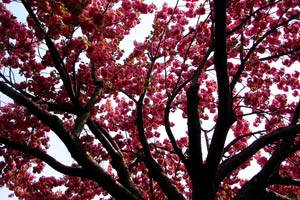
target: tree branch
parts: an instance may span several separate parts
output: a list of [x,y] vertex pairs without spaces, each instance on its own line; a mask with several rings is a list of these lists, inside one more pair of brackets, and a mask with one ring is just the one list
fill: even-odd
[[143,104],[143,95],[142,95],[139,100],[137,104],[137,115],[136,122],[139,136],[141,144],[142,144],[144,155],[144,162],[154,179],[160,186],[168,198],[174,200],[183,200],[184,198],[181,193],[180,193],[176,187],[166,175],[163,171],[161,167],[154,159],[151,154],[149,146],[144,129]]
[[258,191],[253,191],[251,195],[245,194],[239,194],[233,199],[236,200],[251,200],[255,199],[266,200],[295,200],[284,196],[270,190],[263,189],[263,191],[257,192]]
[[297,47],[293,49],[285,52],[280,53],[273,55],[268,56],[260,58],[258,59],[261,61],[265,61],[275,59],[283,56],[292,54],[297,52],[300,51],[300,47]]
[[279,2],[283,0],[277,0],[279,1],[269,2],[271,3],[260,7],[249,15],[244,19],[243,19],[241,23],[234,28],[227,32],[227,35],[230,35],[234,33],[243,27],[244,24],[248,22],[247,21],[251,19],[251,17],[255,15],[257,13],[261,11],[266,8],[270,7],[277,4]]
[[[139,190],[138,190],[130,177],[129,169],[130,169],[125,162],[121,150],[105,129],[101,127],[98,123],[88,118],[86,123],[91,131],[94,135],[101,143],[107,151],[110,156],[112,160],[112,164],[113,168],[117,171],[119,178],[119,182],[123,185],[134,194],[140,198],[142,199],[143,197]],[[56,110],[68,112],[70,113],[77,114],[72,106],[68,104],[64,105],[62,105],[48,104],[48,108],[52,110]]]
[[55,67],[59,73],[62,80],[69,96],[72,102],[77,104],[77,102],[75,98],[75,95],[70,78],[67,71],[63,61],[58,52],[55,46],[55,45],[49,36],[43,28],[39,21],[37,17],[30,6],[26,1],[27,0],[21,0],[22,3],[27,11],[29,15],[33,20],[35,24],[38,28],[44,34],[44,38],[47,46],[48,48]]
[[201,195],[199,187],[202,187],[201,181],[203,177],[202,178],[204,168],[203,163],[202,151],[201,142],[201,126],[199,116],[198,107],[200,99],[198,95],[199,85],[196,83],[190,86],[187,92],[187,106],[188,126],[189,148],[189,156],[188,160],[189,164],[188,167],[188,171],[192,181],[193,191],[193,199],[199,199]]
[[[101,127],[98,123],[88,118],[86,121],[86,123],[89,128],[94,135],[101,143],[107,151],[110,156],[112,160],[112,164],[113,168],[117,171],[119,178],[119,182],[125,187],[133,193],[140,198],[143,198],[142,195],[139,190],[138,190],[130,177],[129,168],[125,162],[124,159],[123,155],[121,151],[118,146],[113,139],[105,129]],[[74,107],[68,104],[61,105],[53,104],[48,104],[48,108],[51,110],[55,110],[67,112],[72,113],[77,115],[78,113],[77,111],[76,113]]]
[[[283,181],[283,180],[278,174],[278,170],[280,165],[285,159],[291,155],[296,151],[299,150],[299,146],[294,146],[294,141],[296,137],[296,134],[292,134],[294,135],[285,136],[279,144],[278,146],[261,170],[249,181],[244,185],[238,193],[237,196],[245,195],[249,195],[251,196],[257,191],[261,191],[257,193],[257,197],[259,198],[263,197],[263,192],[274,180],[279,181]],[[291,126],[296,126],[299,116],[299,111],[300,109],[299,102],[295,110],[293,118],[291,124]]]
[[272,191],[268,190],[266,190],[264,196],[265,199],[276,200],[294,200],[289,198],[285,196],[284,196]]
[[280,176],[277,172],[276,175],[272,175],[268,182],[268,185],[272,185],[277,184],[289,186],[300,186],[300,180],[295,180],[289,177],[284,177]]
[[299,120],[300,112],[300,100],[299,100],[296,106],[293,117],[291,123],[292,124],[297,124],[298,120]]
[[[179,85],[179,84],[181,77],[180,75],[174,88],[173,89],[172,95],[168,95],[168,101],[165,110],[164,118],[165,124],[165,129],[168,136],[170,140],[175,152],[181,159],[187,168],[189,168],[188,163],[186,158],[178,147],[171,129],[170,127],[169,116],[170,111],[172,102],[181,90],[191,81],[192,81],[192,85],[198,85],[198,79],[201,72],[209,56],[213,50],[214,49],[214,45],[212,44],[207,51],[194,73],[194,74],[191,79],[186,80],[185,82]],[[195,31],[193,35],[193,38],[189,45],[184,57],[183,62],[184,63],[185,63],[188,57],[188,53],[190,48],[191,48],[192,44],[196,37],[197,32]],[[199,142],[198,146],[200,146],[200,148],[198,147],[197,149],[201,149],[201,140],[200,142],[201,138],[200,136],[200,140],[194,140],[190,139],[190,141],[197,142]],[[198,101],[196,106],[198,110],[199,100],[198,93],[198,89],[197,88],[196,95],[197,97],[191,97],[193,98],[197,98],[198,100]],[[193,121],[198,121],[199,123],[199,113],[198,115],[194,115],[194,117]],[[198,129],[199,129],[198,133],[201,134],[201,128],[199,125]],[[197,25],[200,18],[200,15],[197,22]],[[199,151],[198,150],[194,151],[199,153]],[[191,132],[197,132],[197,130],[193,131]],[[201,157],[200,161],[202,162],[202,158]],[[202,157],[202,153],[200,152],[201,156]],[[194,106],[195,108],[195,105],[191,105]]]
[[172,102],[171,98],[169,98],[165,109],[164,116],[164,123],[166,132],[170,140],[175,153],[176,153],[185,165],[187,162],[187,160],[180,148],[178,146],[172,131],[170,125],[169,115],[171,107],[171,102]]
[[218,97],[219,101],[218,106],[218,118],[216,124],[216,126],[208,153],[206,162],[206,166],[207,172],[209,177],[214,177],[222,157],[225,141],[230,127],[235,120],[232,104],[232,94],[229,85],[229,78],[227,62],[226,41],[226,1],[214,0],[215,18],[215,36],[214,41],[215,47],[214,58],[214,62],[216,70],[218,90]]
[[71,134],[65,129],[64,125],[60,119],[56,116],[43,109],[37,104],[8,86],[2,81],[0,81],[0,91],[18,103],[25,107],[36,117],[40,120],[46,125],[53,131],[55,132],[65,145],[71,154],[71,155],[85,171],[89,175],[90,179],[95,181],[117,199],[141,199],[134,195],[122,185],[118,182],[102,168],[99,165],[95,160],[85,149],[79,140],[75,135]]
[[243,60],[242,60],[240,65],[236,73],[233,77],[231,82],[230,85],[231,90],[233,90],[235,86],[242,74],[245,68],[245,65],[248,60],[253,52],[254,52],[259,44],[262,43],[265,38],[275,31],[280,27],[284,25],[289,23],[291,21],[295,19],[299,14],[295,14],[297,15],[292,16],[288,19],[280,23],[273,27],[269,30],[254,43]]
[[80,110],[75,121],[75,126],[72,131],[72,134],[79,136],[90,115],[90,113],[99,97],[101,93],[101,89],[103,88],[103,84],[100,82],[99,82],[95,90],[90,99],[86,105],[81,112]]
[[245,149],[223,162],[219,168],[218,173],[216,178],[216,182],[217,184],[227,176],[235,169],[240,165],[246,161],[251,157],[258,151],[267,145],[284,138],[287,138],[296,135],[300,133],[300,124],[296,124],[298,125],[291,125],[287,127],[277,129],[277,130],[273,132],[263,136],[255,141]]
[[246,134],[241,135],[232,140],[224,149],[224,153],[226,153],[230,148],[231,147],[237,142],[245,137],[253,136],[254,135],[263,133],[261,132],[266,132],[264,131],[256,131],[258,132],[254,132]]
[[46,153],[38,149],[30,147],[25,145],[8,139],[3,137],[0,137],[0,143],[3,143],[6,147],[7,148],[11,148],[13,149],[37,158],[46,163],[54,169],[59,172],[66,175],[72,176],[76,176],[80,177],[89,178],[88,174],[81,168],[70,167],[63,164],[58,161]]
[[0,92],[1,92],[6,95],[12,99],[16,102],[28,109],[29,111],[48,126],[55,132],[59,134],[59,135],[63,141],[67,141],[70,139],[66,130],[63,124],[59,118],[57,116],[53,115],[45,110],[39,105],[35,103],[22,94],[18,92],[12,88],[6,85],[4,82],[0,81]]
[[111,163],[113,167],[117,171],[119,178],[119,182],[123,185],[134,194],[140,198],[141,198],[142,200],[143,196],[136,186],[132,180],[130,176],[129,168],[126,163],[125,161],[122,153],[118,146],[105,130],[96,122],[89,119],[88,118],[87,123],[87,124],[90,129],[95,136],[103,145],[111,157],[112,161]]

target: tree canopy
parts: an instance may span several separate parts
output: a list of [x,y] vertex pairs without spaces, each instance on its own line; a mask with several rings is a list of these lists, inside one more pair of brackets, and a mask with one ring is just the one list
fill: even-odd
[[[29,0],[15,1],[24,7],[28,15],[26,21],[22,22],[6,7],[13,1],[3,0],[0,5],[0,185],[13,191],[15,196],[21,199],[38,199],[42,196],[57,199],[158,199],[178,200],[183,199],[203,200],[222,199],[299,199],[300,183],[300,125],[299,121],[300,105],[300,31],[300,0],[177,0],[171,5],[165,3],[161,6],[141,0],[51,0],[47,1]],[[134,31],[144,17],[154,16],[149,35],[142,41],[133,41],[133,50],[122,48],[121,43],[130,35],[141,34]],[[72,164],[65,163],[48,151],[57,147],[51,142],[53,135],[57,136],[72,157]],[[63,176],[46,175],[43,170],[48,165]],[[257,171],[252,177],[245,177],[242,172],[253,168]]]

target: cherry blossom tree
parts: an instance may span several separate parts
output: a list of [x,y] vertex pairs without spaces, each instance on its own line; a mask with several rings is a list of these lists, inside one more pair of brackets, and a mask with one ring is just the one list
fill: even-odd
[[[3,0],[0,4],[0,82],[1,101],[0,110],[0,185],[9,188],[20,199],[37,199],[41,197],[59,199],[170,199],[174,200],[185,199],[201,200],[222,199],[298,199],[300,189],[300,125],[299,121],[300,105],[299,100],[300,84],[299,80],[300,68],[300,0],[204,0],[178,0],[171,6],[166,3],[160,7],[142,0],[67,0],[55,1],[19,0],[28,13],[27,22],[20,22],[7,7],[11,0]],[[143,15],[154,15],[151,32],[142,42],[134,40],[132,52],[120,47],[121,42],[129,35],[140,22]],[[57,147],[48,144],[55,133],[67,149],[74,162],[70,164],[59,161],[55,155],[50,155],[49,150]],[[46,165],[64,175],[60,177],[43,174]],[[243,177],[243,172],[254,167],[259,169],[252,177]]]

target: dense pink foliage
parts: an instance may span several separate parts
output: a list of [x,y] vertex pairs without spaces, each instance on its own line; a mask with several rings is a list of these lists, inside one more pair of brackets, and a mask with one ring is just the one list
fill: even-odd
[[[201,124],[201,145],[204,167],[214,134],[219,134],[216,129],[220,120],[220,97],[218,92],[222,86],[218,82],[218,72],[214,64],[215,39],[214,24],[215,13],[212,1],[180,0],[175,6],[148,4],[141,0],[77,0],[49,1],[21,0],[29,13],[26,22],[21,22],[5,7],[12,1],[1,1],[0,6],[0,88],[0,185],[9,188],[19,199],[37,199],[41,196],[58,199],[78,199],[109,198],[114,195],[98,182],[87,175],[88,171],[74,155],[66,137],[80,143],[79,149],[84,149],[90,159],[121,185],[127,187],[120,179],[122,170],[113,165],[115,152],[121,154],[130,174],[130,178],[145,199],[167,199],[166,190],[152,174],[154,169],[148,166],[147,147],[154,161],[160,166],[163,173],[186,199],[192,199],[192,175],[188,167],[191,138],[187,130],[181,131],[189,119],[187,93],[194,83],[199,84],[198,120]],[[228,89],[232,103],[231,107],[235,122],[229,125],[219,165],[221,170],[224,163],[245,150],[252,144],[265,136],[274,134],[286,127],[296,127],[293,133],[286,131],[292,140],[289,150],[276,168],[278,175],[291,178],[289,184],[267,184],[268,189],[289,197],[296,197],[300,191],[299,151],[299,112],[300,72],[299,68],[300,56],[300,1],[286,0],[271,1],[249,0],[227,0],[226,35],[227,69],[230,83]],[[216,198],[232,199],[248,180],[240,175],[241,170],[249,168],[254,162],[263,168],[286,138],[282,134],[267,141],[245,160],[225,175],[216,173],[216,177],[222,179],[217,186]],[[43,168],[52,161],[34,154],[28,149],[14,147],[17,143],[34,149],[45,155],[50,147],[51,134],[57,134],[67,147],[74,159],[74,164],[70,168],[87,170],[83,175],[53,177],[43,173]],[[129,32],[140,23],[141,17],[154,15],[151,33],[142,41],[133,41],[133,52],[121,49],[120,44],[129,34],[141,34]],[[6,90],[4,85],[25,97],[21,99]],[[64,128],[52,126],[52,120],[60,120]],[[96,134],[91,124],[97,124],[103,137]],[[64,131],[76,136],[63,136]],[[34,110],[34,104],[42,111]],[[25,103],[24,98],[33,103]]]

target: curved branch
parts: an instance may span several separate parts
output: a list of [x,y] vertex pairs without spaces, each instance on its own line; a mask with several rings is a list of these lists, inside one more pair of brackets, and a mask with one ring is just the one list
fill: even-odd
[[35,14],[32,9],[25,0],[21,0],[22,3],[27,11],[29,15],[33,20],[35,24],[40,30],[44,35],[44,37],[46,44],[48,48],[55,67],[59,73],[66,89],[69,96],[72,101],[72,102],[77,104],[77,102],[75,98],[75,93],[69,76],[63,61],[59,54],[55,45],[49,36],[43,28],[40,22]]
[[284,177],[280,176],[277,172],[277,174],[272,176],[269,181],[269,185],[280,184],[280,185],[291,186],[300,186],[300,180],[296,180],[289,177]]
[[86,105],[83,109],[83,110],[79,112],[79,114],[76,119],[75,124],[75,126],[72,131],[72,134],[79,136],[83,128],[87,121],[90,116],[91,111],[93,108],[101,93],[101,88],[102,90],[103,86],[102,82],[99,82],[95,90],[90,99]]
[[168,198],[173,200],[183,200],[184,198],[173,183],[171,181],[164,172],[161,167],[154,159],[150,151],[149,144],[148,144],[144,128],[143,105],[143,95],[142,95],[139,100],[137,104],[137,114],[136,123],[138,131],[140,141],[143,148],[144,156],[144,162],[154,179],[160,186]]
[[66,130],[61,120],[56,116],[43,109],[41,106],[35,103],[28,98],[22,94],[18,92],[11,87],[7,86],[4,81],[0,81],[0,92],[1,92],[6,95],[12,99],[16,102],[28,109],[28,110],[40,120],[53,130],[54,132],[58,133],[61,138],[63,141],[67,141],[70,139]]
[[[119,182],[125,187],[137,196],[142,199],[142,195],[130,178],[130,172],[129,174],[130,167],[125,163],[121,150],[107,131],[103,128],[96,122],[88,118],[86,122],[87,125],[96,138],[99,140],[106,150],[110,156],[112,160],[112,164],[113,168],[117,171],[119,178]],[[68,104],[59,105],[57,104],[48,104],[48,109],[52,110],[61,111],[67,112],[75,114],[78,114],[72,106]]]
[[75,176],[80,177],[89,178],[89,176],[82,168],[78,168],[67,166],[61,163],[46,153],[38,149],[34,148],[28,146],[8,139],[3,137],[0,137],[0,143],[3,143],[7,148],[11,148],[13,149],[37,158],[46,163],[51,167],[57,171],[63,174],[70,176]]
[[229,149],[231,147],[237,142],[245,137],[247,137],[262,133],[262,132],[266,132],[264,131],[256,131],[258,132],[254,132],[246,134],[241,135],[232,140],[224,149],[224,153],[226,153]]
[[89,128],[95,136],[102,144],[109,154],[111,156],[112,162],[111,161],[113,168],[117,171],[119,178],[119,182],[124,185],[127,189],[134,193],[137,196],[142,199],[144,197],[136,187],[130,176],[129,168],[125,161],[122,153],[121,150],[115,142],[110,136],[105,129],[104,129],[96,122],[89,119],[88,118],[87,123],[87,124]]
[[186,164],[187,159],[186,158],[179,147],[178,146],[172,131],[170,126],[169,113],[170,113],[171,105],[172,100],[169,99],[166,106],[164,114],[164,119],[165,129],[167,134],[169,138],[175,153],[177,154],[184,164]]
[[261,149],[267,145],[272,143],[278,140],[289,137],[294,136],[300,133],[300,124],[296,124],[298,125],[291,125],[287,127],[280,128],[273,132],[263,136],[254,142],[245,149],[223,162],[219,168],[216,179],[217,184],[222,180],[230,173],[240,165],[246,161]]
[[[125,163],[121,150],[105,129],[101,127],[98,123],[88,118],[86,121],[86,123],[89,128],[96,138],[99,140],[106,150],[111,157],[112,161],[112,165],[114,169],[116,169],[117,172],[119,177],[119,182],[137,196],[142,199],[142,195],[139,190],[138,190],[130,177],[130,172],[129,174],[130,167]],[[48,109],[69,112],[74,114],[78,114],[72,106],[68,104],[62,105],[52,104],[48,104]]]
[[275,59],[283,56],[292,54],[297,52],[300,51],[300,47],[297,47],[293,49],[285,52],[280,53],[273,55],[260,58],[258,59],[261,61],[265,61]]
[[244,19],[243,19],[241,23],[234,28],[227,32],[227,35],[232,35],[230,34],[234,33],[243,27],[244,24],[248,22],[247,21],[251,19],[251,17],[255,15],[255,14],[268,7],[270,7],[274,5],[275,5],[281,1],[283,0],[279,0],[277,1],[271,2],[271,3],[261,7],[256,10],[249,15]]
[[[299,150],[299,145],[294,145],[296,135],[292,135],[288,137],[284,137],[279,145],[276,149],[272,154],[272,155],[267,162],[263,167],[259,173],[255,176],[256,180],[261,182],[263,185],[267,185],[269,183],[265,180],[267,180],[271,177],[273,173],[277,171],[280,165],[286,158],[290,156],[294,153]],[[291,125],[295,125],[297,123],[299,116],[300,106],[299,102],[295,110]]]
[[[170,111],[172,102],[182,89],[192,80],[192,84],[197,84],[197,81],[202,69],[203,69],[206,62],[214,48],[214,47],[213,43],[208,49],[206,53],[195,71],[193,76],[189,79],[185,81],[181,84],[179,85],[180,78],[178,78],[176,85],[173,90],[172,95],[169,96],[166,106],[164,115],[165,127],[166,132],[170,140],[175,152],[181,159],[187,168],[189,168],[188,163],[186,158],[183,154],[182,152],[177,145],[175,138],[170,127],[169,116]],[[195,115],[195,121],[199,120],[199,115]],[[190,141],[197,142],[197,140],[196,140],[192,140]],[[198,91],[199,90],[196,91],[196,95]],[[199,135],[200,133],[202,131],[199,131]],[[194,132],[198,132],[196,131],[191,131]],[[202,143],[200,141],[200,140],[198,142]],[[197,144],[200,145],[201,147],[201,144]],[[191,97],[194,98],[196,97]]]
[[245,65],[247,61],[250,57],[253,52],[255,51],[257,46],[261,43],[262,43],[265,38],[275,31],[280,27],[284,25],[289,23],[291,21],[295,19],[299,14],[294,14],[296,15],[292,16],[288,19],[278,24],[269,30],[265,32],[265,34],[258,39],[252,46],[245,57],[241,62],[240,66],[237,71],[235,75],[234,75],[230,84],[231,91],[233,90],[235,86],[242,74],[245,68]]
[[56,116],[43,109],[43,108],[23,95],[19,93],[12,88],[8,86],[2,81],[0,81],[0,91],[12,99],[26,108],[36,117],[40,120],[46,125],[53,131],[55,132],[65,145],[69,151],[71,155],[85,171],[89,176],[90,179],[95,181],[117,199],[141,199],[136,196],[130,191],[118,182],[102,168],[99,165],[95,160],[85,149],[81,143],[77,136],[70,134],[70,132],[66,130],[62,121]]
[[[142,199],[142,195],[139,190],[138,190],[130,177],[130,171],[129,173],[130,167],[125,163],[124,158],[120,148],[118,146],[113,139],[105,129],[101,127],[98,123],[88,118],[87,117],[86,123],[89,128],[94,135],[101,143],[104,147],[110,156],[112,160],[112,164],[113,168],[117,171],[119,178],[119,182],[125,187],[137,196]],[[54,104],[48,103],[48,109],[58,111],[62,111],[72,113],[78,115],[78,111],[75,110],[74,107],[68,104]]]
[[[254,196],[252,194],[258,191],[258,198],[260,198],[259,196],[263,196],[263,191],[265,191],[265,188],[275,182],[281,182],[287,184],[298,183],[289,179],[289,181],[279,176],[278,171],[280,165],[286,158],[290,156],[294,153],[299,150],[299,145],[294,145],[294,141],[296,137],[296,134],[292,134],[294,135],[285,136],[281,142],[266,163],[262,168],[251,180],[246,183],[238,193],[237,196],[246,195]],[[294,114],[291,124],[291,126],[295,125],[298,120],[299,114],[299,102],[296,108]]]
[[264,189],[264,190],[259,192],[255,191],[250,195],[249,195],[245,193],[237,195],[234,199],[235,200],[251,200],[255,199],[272,200],[294,200],[292,199],[287,197],[279,194],[270,190],[268,190]]
[[268,190],[266,190],[264,195],[265,199],[280,200],[293,200],[289,198],[285,196],[284,196],[272,191]]
[[155,52],[154,56],[151,51],[151,60],[154,60],[159,57],[157,57],[159,50],[159,49],[163,40],[163,38],[166,32],[167,27],[171,22],[175,14],[175,12],[178,6],[179,0],[177,0],[172,12],[172,13],[167,23],[166,22],[166,27],[163,31],[159,39],[159,41],[157,47],[155,51]]
[[[179,85],[179,84],[181,77],[180,75],[174,88],[173,89],[173,93],[169,96],[164,115],[165,127],[166,132],[170,140],[175,152],[180,158],[183,162],[188,169],[189,167],[188,161],[182,152],[179,148],[177,144],[171,129],[170,126],[169,115],[171,107],[172,102],[181,90],[182,89],[192,80],[192,84],[197,85],[198,79],[201,72],[209,56],[213,50],[214,49],[214,45],[212,43],[195,71],[193,76],[189,79],[183,83]],[[197,140],[190,139],[191,142],[189,144],[193,143],[196,144],[197,142],[197,149],[193,148],[197,154],[201,155],[201,162],[202,164],[201,142],[201,136],[200,139],[195,139]],[[197,31],[195,31],[192,39],[185,54],[183,61],[183,63],[185,63],[188,57],[188,53],[192,45],[192,44],[196,37]],[[198,112],[192,117],[189,118],[194,120],[194,122],[198,121],[199,123],[199,114]],[[200,124],[195,128],[199,130],[191,130],[191,132],[201,134],[201,129]],[[193,105],[191,104],[195,109],[189,109],[193,112],[197,110],[197,106],[198,106],[199,102],[196,102],[197,105]],[[198,88],[197,91],[194,91],[196,95],[198,100],[196,101],[199,101],[198,92]],[[200,15],[196,23],[198,24],[200,19]],[[192,99],[196,96],[189,98],[192,102],[193,101]],[[194,126],[190,126],[190,130],[194,128]],[[188,105],[190,105],[189,102]]]

